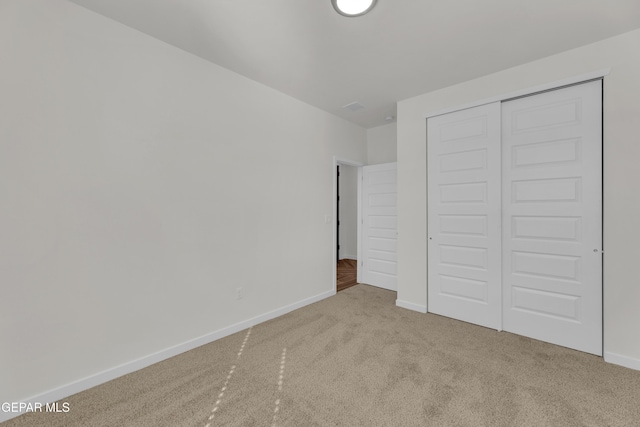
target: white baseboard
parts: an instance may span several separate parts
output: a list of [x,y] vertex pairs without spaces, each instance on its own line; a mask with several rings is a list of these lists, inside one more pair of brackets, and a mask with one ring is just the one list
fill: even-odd
[[[188,341],[100,372],[20,401],[21,402],[34,404],[39,403],[43,404],[56,402],[72,395],[138,370],[182,353],[212,342],[282,315],[337,294],[335,290],[331,290],[255,317],[232,325]],[[22,413],[0,411],[0,423],[20,415]]]
[[605,362],[614,364],[636,370],[640,370],[640,359],[636,359],[631,357],[626,356],[610,352],[604,352],[604,358]]
[[401,300],[396,300],[396,306],[414,311],[416,311],[422,313],[427,313],[427,308],[426,306],[413,303]]
[[344,254],[345,255],[341,255],[340,257],[341,261],[343,259],[357,260],[357,256],[354,255]]

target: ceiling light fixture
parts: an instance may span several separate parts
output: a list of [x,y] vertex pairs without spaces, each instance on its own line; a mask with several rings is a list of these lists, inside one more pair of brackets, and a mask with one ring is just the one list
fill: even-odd
[[347,17],[354,17],[361,16],[369,12],[375,5],[377,0],[331,0],[333,6],[336,11],[340,14]]

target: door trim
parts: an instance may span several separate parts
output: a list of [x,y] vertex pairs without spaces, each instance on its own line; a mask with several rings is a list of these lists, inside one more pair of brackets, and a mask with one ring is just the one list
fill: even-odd
[[[338,256],[337,249],[337,223],[336,223],[338,204],[337,206],[338,184],[336,171],[338,165],[344,165],[358,167],[357,188],[357,257],[359,262],[361,259],[361,246],[360,242],[361,236],[361,188],[362,178],[361,180],[363,162],[361,162],[337,156],[333,156],[332,169],[331,173],[333,178],[332,191],[333,208],[332,213],[333,220],[329,222],[332,226],[332,277],[332,288],[334,296],[337,292],[337,265],[336,260]],[[357,281],[360,282],[361,269],[357,268]]]

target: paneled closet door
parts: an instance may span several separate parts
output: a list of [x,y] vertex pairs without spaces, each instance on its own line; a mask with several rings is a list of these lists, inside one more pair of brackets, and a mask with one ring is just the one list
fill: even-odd
[[601,80],[505,102],[502,106],[503,206],[503,327],[507,331],[598,355],[602,354],[602,142]]
[[394,291],[397,290],[397,162],[362,167],[362,250],[361,279],[363,283]]
[[428,121],[428,311],[495,329],[501,329],[501,210],[500,103],[494,103],[427,119]]

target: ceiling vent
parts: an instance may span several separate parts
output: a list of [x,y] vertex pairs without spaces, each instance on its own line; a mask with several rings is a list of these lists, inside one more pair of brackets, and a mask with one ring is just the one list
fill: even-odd
[[356,101],[356,102],[351,103],[343,106],[342,108],[347,109],[351,111],[356,111],[366,108],[362,104]]

